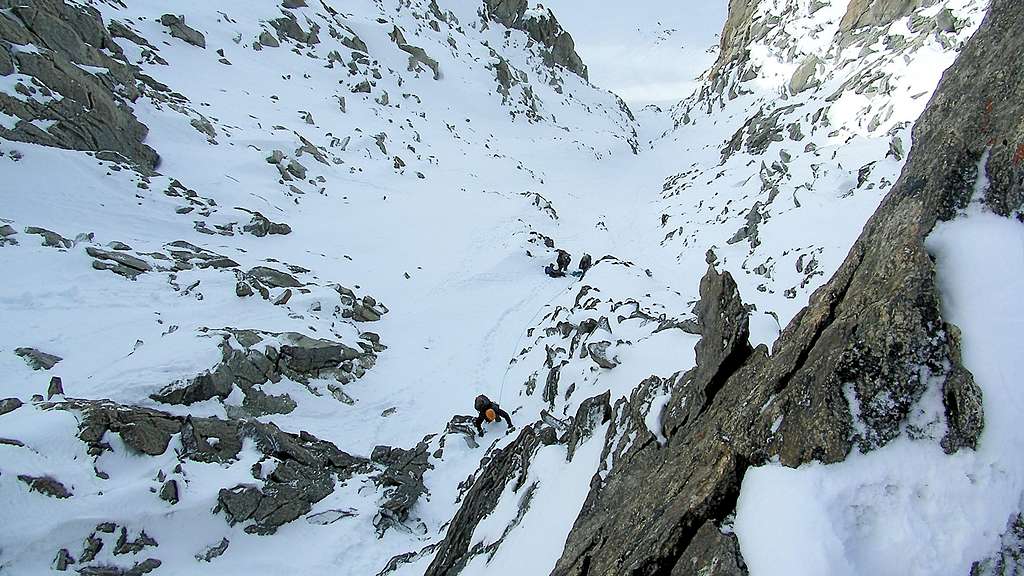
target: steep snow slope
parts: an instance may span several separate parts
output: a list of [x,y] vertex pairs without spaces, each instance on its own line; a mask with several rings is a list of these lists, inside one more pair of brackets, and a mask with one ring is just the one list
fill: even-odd
[[[188,6],[183,24],[203,34],[206,49],[171,36],[178,24],[162,24],[163,3],[134,2],[127,6],[95,2],[105,20],[131,30],[117,40],[128,61],[171,89],[149,89],[131,107],[150,132],[145,142],[160,153],[159,175],[137,175],[119,162],[25,143],[4,142],[4,215],[18,244],[5,247],[3,317],[17,329],[3,345],[4,391],[27,402],[58,373],[68,397],[104,398],[198,416],[260,417],[287,430],[304,430],[367,457],[376,445],[414,446],[425,434],[442,431],[453,414],[468,412],[476,393],[500,394],[498,378],[531,316],[565,286],[542,275],[546,248],[534,231],[550,234],[555,214],[545,211],[549,172],[583,172],[600,158],[633,154],[632,119],[612,94],[590,88],[575,74],[543,65],[538,44],[481,17],[476,3],[377,5],[369,2],[344,13],[319,4],[286,10],[271,2]],[[433,502],[420,502],[409,535],[390,529],[377,544],[374,523],[380,496],[368,474],[359,475],[312,511],[355,507],[359,515],[326,528],[299,520],[272,539],[249,535],[208,512],[217,504],[218,490],[244,481],[257,452],[245,452],[221,472],[214,466],[179,460],[169,448],[161,459],[137,458],[120,442],[95,464],[110,480],[96,478],[68,415],[25,406],[3,420],[3,434],[29,447],[4,446],[3,492],[14,522],[4,526],[4,569],[27,574],[43,569],[63,547],[77,559],[94,525],[107,520],[154,537],[161,548],[120,559],[109,543],[95,560],[129,565],[150,556],[163,561],[162,571],[184,573],[194,570],[194,554],[228,536],[232,549],[217,561],[221,571],[281,571],[297,562],[290,550],[305,541],[304,571],[336,573],[339,562],[354,574],[374,573],[425,530],[436,531],[451,515],[455,487],[476,465],[481,453],[453,447],[428,478]],[[309,373],[282,374],[255,388],[191,392],[189,406],[156,402],[149,396],[182,385],[218,364],[225,350],[277,350],[295,342],[296,335],[339,342],[360,352],[335,382]],[[75,503],[43,518],[29,512],[49,500],[29,490],[16,474],[52,475],[67,484]],[[94,268],[85,248],[138,257],[149,271],[127,278]],[[17,347],[32,347],[63,358],[52,372],[35,372],[13,352]],[[251,217],[249,210],[291,227],[289,235],[244,231]],[[172,508],[148,490],[168,476],[178,480],[180,502]],[[24,229],[37,225],[76,240],[48,248]],[[413,61],[401,45],[421,47],[437,67]],[[398,310],[370,324],[387,307],[347,296],[349,288]],[[262,331],[255,346],[227,328]],[[262,265],[293,275],[268,277],[253,267]],[[46,52],[57,48],[24,44],[17,50]],[[616,195],[612,189],[590,193],[592,201]],[[25,430],[35,427],[51,435],[37,440]],[[90,75],[103,71],[80,62]]]
[[[980,22],[987,2],[960,0],[916,9],[851,36],[844,23],[847,2],[760,1],[748,17],[759,31],[739,40],[727,29],[718,61],[694,94],[665,114],[648,107],[635,116],[608,88],[624,89],[631,104],[660,99],[696,74],[691,62],[670,63],[671,90],[602,66],[609,46],[624,42],[639,54],[669,54],[694,15],[661,7],[631,11],[626,34],[615,11],[553,5],[573,33],[596,86],[554,62],[572,63],[552,13],[511,2],[231,2],[180,7],[185,20],[166,16],[163,2],[41,2],[38,8],[95,6],[114,39],[93,41],[100,55],[139,67],[126,73],[91,51],[71,58],[76,69],[114,87],[149,131],[144,142],[161,156],[154,172],[130,156],[67,150],[32,144],[63,119],[17,119],[17,102],[55,100],[31,74],[32,55],[66,52],[68,43],[43,34],[8,42],[18,71],[3,77],[3,134],[3,219],[16,243],[0,247],[5,275],[0,311],[12,329],[0,339],[0,391],[26,404],[0,417],[0,497],[12,519],[0,529],[0,567],[14,574],[40,573],[65,550],[78,564],[130,567],[158,559],[160,574],[187,574],[206,568],[205,551],[229,541],[209,567],[223,573],[302,571],[309,574],[546,573],[553,569],[595,479],[609,474],[607,409],[630,397],[642,405],[642,425],[663,443],[661,422],[673,376],[693,367],[700,332],[693,310],[707,258],[731,272],[745,301],[753,303],[752,342],[769,344],[835,270],[902,167],[911,128],[939,77]],[[195,418],[214,417],[241,425],[209,447],[240,443],[223,459],[194,448],[186,419],[105,427],[91,445],[76,439],[98,408],[30,401],[58,374],[67,398],[106,399]],[[284,436],[263,432],[252,420],[328,441],[355,458],[327,457],[326,494],[305,488],[301,498],[282,497],[294,462],[310,465]],[[502,424],[475,440],[465,415],[478,392],[500,401],[523,431],[505,436]],[[593,255],[596,265],[582,278],[550,279],[541,272],[556,248]],[[73,495],[63,500],[37,493],[17,475],[55,478]],[[49,370],[34,371],[14,350],[28,346],[63,358]],[[719,23],[682,41],[703,54]],[[31,26],[33,12],[7,3],[2,17]],[[262,491],[264,509],[241,515],[250,486]],[[167,427],[166,443],[143,456],[152,427]],[[62,234],[43,247],[33,225]],[[125,539],[97,528],[110,521]],[[173,505],[160,496],[175,481]]]

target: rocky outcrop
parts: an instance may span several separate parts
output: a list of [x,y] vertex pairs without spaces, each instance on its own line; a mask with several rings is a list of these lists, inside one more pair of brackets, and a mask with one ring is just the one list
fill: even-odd
[[243,230],[257,237],[264,237],[268,235],[286,235],[291,233],[291,227],[284,223],[277,223],[273,222],[259,212],[241,208],[237,209],[250,213],[252,217],[249,224],[243,226]]
[[17,398],[7,398],[0,400],[0,416],[12,412],[17,409],[24,405],[21,400]]
[[68,239],[53,231],[39,227],[30,226],[24,229],[26,234],[37,235],[43,238],[42,245],[46,247],[65,248],[71,248],[74,244],[73,240]]
[[144,93],[147,82],[156,85],[126,61],[121,49],[113,40],[104,25],[98,11],[90,6],[69,5],[62,0],[42,0],[29,3],[7,0],[1,0],[0,9],[0,74],[7,75],[16,72],[32,77],[30,82],[16,82],[17,96],[0,92],[0,111],[19,119],[14,128],[0,127],[0,136],[9,139],[69,149],[91,151],[110,151],[146,170],[155,168],[159,160],[155,151],[144,144],[148,129],[136,119],[129,106]]
[[[268,21],[275,30],[277,34],[277,38],[282,41],[288,39],[305,44],[317,44],[320,42],[318,34],[320,29],[316,23],[307,20],[309,31],[303,30],[295,15],[289,12],[282,11],[284,15],[282,17]],[[365,45],[363,47],[365,51]]]
[[63,499],[68,498],[72,496],[72,492],[65,487],[61,482],[49,476],[42,476],[18,475],[18,479],[29,487],[30,490],[52,498]]
[[[582,401],[575,416],[567,422],[556,421],[548,415],[540,421],[525,427],[513,443],[502,449],[493,451],[483,462],[461,500],[461,506],[449,525],[445,538],[436,547],[436,553],[424,576],[437,576],[459,573],[473,557],[484,554],[491,555],[499,548],[505,537],[517,526],[529,510],[536,483],[527,484],[530,464],[539,449],[557,443],[566,445],[567,459],[571,461],[578,446],[592,437],[595,431],[611,418],[610,392]],[[517,514],[504,529],[501,536],[486,546],[480,543],[471,546],[473,534],[478,524],[495,510],[505,490],[509,484],[518,496]],[[549,419],[557,425],[557,429],[546,423]]]
[[219,491],[217,511],[223,510],[230,524],[252,521],[244,528],[247,532],[259,534],[272,534],[282,525],[308,513],[313,505],[333,492],[336,478],[343,481],[357,473],[367,471],[368,463],[366,459],[349,455],[328,442],[320,440],[304,432],[296,436],[283,433],[275,425],[248,421],[241,425],[242,432],[255,440],[258,449],[276,461],[276,467],[262,479],[262,485],[243,484]]
[[845,33],[866,27],[874,27],[887,25],[900,18],[907,16],[922,4],[922,0],[851,0],[848,5],[847,10],[840,23],[840,32]]
[[[312,338],[296,333],[273,333],[250,330],[225,329],[221,334],[222,340],[220,344],[222,359],[215,367],[189,380],[172,383],[150,398],[163,403],[188,405],[215,398],[224,401],[237,386],[244,395],[242,406],[230,408],[232,415],[253,417],[269,414],[290,413],[297,405],[289,395],[268,395],[261,387],[269,382],[278,382],[285,377],[307,385],[315,378],[333,378],[343,385],[363,376],[377,361],[373,341],[360,342],[362,349],[356,349],[334,341]],[[319,389],[309,387],[310,391],[319,395]]]
[[[763,346],[751,352],[745,342],[744,309],[724,277],[711,270],[702,283],[700,317],[704,336],[697,350],[697,368],[679,378],[647,380],[628,401],[618,402],[605,449],[613,464],[604,481],[593,486],[553,574],[690,573],[712,544],[740,574],[743,564],[733,546],[707,531],[733,511],[745,469],[772,459],[793,467],[812,460],[828,463],[843,460],[851,449],[870,450],[889,442],[910,422],[916,403],[929,385],[943,388],[948,432],[910,424],[908,433],[941,442],[947,453],[974,445],[982,427],[980,393],[960,361],[955,329],[943,320],[933,265],[922,241],[938,220],[952,218],[970,197],[981,157],[990,150],[984,168],[991,182],[985,201],[998,213],[1009,214],[1020,208],[1020,143],[1024,141],[1024,104],[1015,96],[1024,90],[1021,63],[1003,56],[1024,50],[1024,6],[1010,0],[995,0],[982,27],[947,73],[914,132],[914,145],[903,174],[867,226],[834,278],[814,294],[809,305],[786,328],[769,356]],[[647,397],[656,389],[670,389],[672,396],[661,417],[664,444],[641,423]]]
[[103,270],[109,270],[130,279],[134,279],[139,275],[152,270],[152,266],[143,259],[118,251],[110,251],[90,246],[85,249],[87,254],[95,259],[92,265],[94,269]]
[[421,496],[427,493],[423,477],[427,470],[433,468],[428,459],[428,438],[410,450],[385,446],[377,446],[373,451],[370,458],[372,462],[382,465],[386,468],[375,477],[376,484],[384,489],[386,497],[373,521],[379,537],[392,527],[404,528],[409,518],[410,511]]
[[30,367],[34,370],[49,370],[63,359],[61,357],[43,352],[33,348],[23,347],[15,348],[15,354],[23,358]]
[[820,84],[815,77],[818,68],[822,63],[821,59],[815,55],[809,55],[799,65],[791,78],[789,85],[790,93],[797,94]]
[[533,456],[542,445],[535,426],[531,425],[524,428],[514,442],[504,449],[494,451],[489,460],[477,473],[471,487],[462,499],[462,505],[451,521],[445,536],[424,576],[439,576],[459,573],[474,556],[487,552],[481,544],[471,548],[473,534],[480,521],[494,511],[507,484],[511,482],[515,493],[527,488],[525,482]]
[[1024,517],[1017,513],[1009,522],[1006,530],[1001,537],[1001,545],[999,550],[987,558],[976,562],[971,567],[970,576],[1008,576],[1020,574],[1024,571]]
[[749,56],[748,48],[753,41],[763,37],[765,30],[764,25],[756,25],[753,19],[754,11],[761,0],[730,0],[727,18],[720,38],[719,55],[716,62],[709,71],[709,79],[716,81],[723,71],[733,64],[742,65]]
[[112,550],[114,556],[136,555],[147,549],[159,546],[158,542],[143,530],[139,531],[134,539],[129,539],[128,527],[121,526],[119,531],[115,522],[104,522],[97,525],[93,531],[85,538],[82,547],[83,551],[77,560],[65,549],[61,549],[57,553],[52,566],[56,571],[64,571],[73,566],[78,574],[85,574],[109,576],[140,576],[154,570],[160,566],[161,562],[155,559],[148,559],[129,566],[119,566],[105,562],[97,562],[96,558],[100,551],[106,548]]
[[165,14],[160,17],[160,23],[167,27],[172,36],[200,48],[205,48],[206,44],[205,37],[201,32],[192,28],[186,24],[184,17],[172,14]]
[[587,68],[575,50],[575,45],[571,35],[562,28],[552,12],[545,8],[529,10],[527,0],[486,0],[487,15],[490,19],[513,29],[523,30],[535,41],[545,47],[544,56],[547,65],[559,65],[576,74],[586,80],[588,77]]
[[[88,453],[96,457],[111,448],[103,439],[107,433],[117,434],[129,449],[139,454],[155,456],[165,453],[172,436],[179,435],[181,444],[179,457],[200,462],[231,462],[238,458],[244,440],[249,439],[263,455],[264,465],[253,467],[254,483],[229,486],[220,491],[216,511],[223,511],[229,524],[246,523],[245,530],[250,533],[270,534],[283,524],[307,514],[313,505],[334,492],[335,483],[372,470],[369,460],[346,453],[334,445],[306,433],[292,434],[281,431],[276,425],[249,419],[229,419],[181,417],[150,409],[120,405],[107,401],[76,400],[43,404],[41,408],[73,411],[80,414],[79,438],[88,445]],[[171,501],[169,490],[167,494],[161,493],[160,497]],[[175,484],[173,498],[178,498],[178,488]]]

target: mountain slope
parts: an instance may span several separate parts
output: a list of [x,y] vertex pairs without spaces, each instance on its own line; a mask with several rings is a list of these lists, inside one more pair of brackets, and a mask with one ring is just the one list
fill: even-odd
[[[14,327],[1,341],[0,492],[11,519],[0,531],[0,568],[15,575],[65,567],[84,573],[191,573],[209,567],[224,573],[301,571],[309,574],[658,573],[876,570],[891,552],[845,521],[852,506],[877,509],[868,486],[901,455],[927,453],[932,465],[971,475],[988,463],[1003,470],[1005,503],[984,507],[986,530],[960,546],[915,548],[908,565],[961,574],[975,560],[995,571],[1013,555],[1012,532],[1000,539],[1002,522],[1019,511],[1005,449],[1017,440],[1003,423],[1016,398],[983,365],[1009,366],[1006,356],[978,356],[978,349],[1004,350],[978,335],[995,322],[990,310],[965,303],[956,274],[972,256],[955,227],[973,186],[985,191],[985,208],[1005,217],[1020,210],[1018,85],[1013,54],[1021,15],[1011,2],[984,2],[732,1],[715,63],[693,95],[669,109],[630,110],[617,96],[587,82],[598,75],[550,10],[520,2],[225,2],[168,9],[155,1],[0,1],[0,164],[9,185],[2,202],[3,316]],[[835,488],[765,531],[779,513],[768,505],[780,479]],[[815,562],[779,563],[780,534],[802,539],[819,519],[835,537],[811,545]],[[468,407],[480,392],[501,403],[521,431],[492,424],[477,438]],[[551,279],[542,272],[558,248],[594,257],[587,274]],[[973,208],[968,222],[1012,243],[1016,224]],[[937,498],[896,508],[911,523]],[[893,485],[909,492],[928,479],[904,474]],[[1007,283],[1021,277],[1012,260],[997,263]],[[937,524],[966,542],[967,524]],[[961,51],[919,124],[939,77]]]

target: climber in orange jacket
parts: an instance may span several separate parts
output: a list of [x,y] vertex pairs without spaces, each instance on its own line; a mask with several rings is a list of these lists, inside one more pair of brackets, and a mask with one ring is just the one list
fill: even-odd
[[493,402],[486,395],[480,395],[475,399],[474,406],[478,413],[476,418],[474,424],[480,436],[484,436],[482,425],[484,421],[491,422],[496,422],[499,418],[503,418],[507,422],[509,432],[513,431],[515,428],[511,421],[509,414],[500,408],[498,404]]

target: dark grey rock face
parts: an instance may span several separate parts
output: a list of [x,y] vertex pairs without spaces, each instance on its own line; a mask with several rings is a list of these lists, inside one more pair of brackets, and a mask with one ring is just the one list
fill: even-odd
[[471,487],[462,499],[462,505],[451,521],[444,540],[438,545],[436,553],[424,576],[437,576],[458,574],[474,556],[488,552],[479,546],[471,548],[473,532],[480,521],[494,510],[507,484],[512,483],[514,491],[531,490],[525,484],[531,460],[542,444],[538,435],[532,425],[524,428],[515,441],[504,449],[495,451],[488,462],[478,471]]
[[57,571],[66,571],[70,565],[76,562],[67,549],[61,549],[58,553],[53,562],[51,567]]
[[60,395],[64,395],[62,380],[59,376],[53,376],[50,380],[47,391],[47,400],[51,399],[55,396]]
[[[14,129],[0,128],[0,136],[13,140],[77,150],[94,151],[111,151],[146,170],[154,169],[160,160],[155,151],[143,143],[149,130],[135,118],[127,104],[139,98],[151,80],[126,61],[120,48],[113,40],[104,26],[98,11],[89,6],[70,5],[61,0],[41,0],[28,3],[9,0],[1,0],[0,6],[0,73],[7,74],[16,71],[38,80],[21,88],[29,96],[24,100],[0,93],[0,110],[21,120]],[[42,51],[16,51],[8,46],[31,44],[48,50]],[[105,68],[110,72],[103,74],[89,74],[77,65]],[[44,130],[31,123],[34,119],[53,123]]]
[[384,446],[377,446],[371,455],[372,462],[385,466],[385,470],[375,477],[377,485],[383,487],[386,499],[381,505],[378,513],[373,521],[379,537],[390,528],[395,527],[402,528],[409,519],[409,512],[422,495],[427,493],[422,476],[433,467],[428,460],[429,455],[427,441],[423,441],[414,448],[409,450]]
[[671,575],[696,574],[703,576],[744,576],[748,574],[745,564],[741,556],[737,537],[732,533],[725,533],[711,522],[706,522],[698,530],[690,544],[671,571]]
[[568,427],[564,439],[567,446],[567,460],[572,460],[579,445],[592,437],[597,428],[610,420],[612,415],[612,408],[610,404],[610,391],[603,394],[584,400],[581,404]]
[[159,498],[172,504],[176,504],[179,500],[179,489],[177,481],[173,479],[168,479],[162,486],[159,493]]
[[277,466],[266,476],[262,487],[244,484],[220,490],[217,511],[223,511],[229,523],[251,522],[245,528],[246,532],[258,534],[272,534],[282,525],[307,514],[314,504],[334,492],[335,479],[346,480],[354,474],[368,469],[368,460],[347,454],[328,442],[319,440],[304,432],[297,436],[285,434],[272,424],[263,424],[257,421],[245,421],[239,428],[241,434],[255,439],[258,449],[277,460]]
[[557,64],[576,74],[586,80],[588,76],[586,65],[575,51],[575,45],[571,35],[562,28],[550,11],[545,18],[535,18],[525,17],[528,6],[527,0],[485,0],[489,18],[510,28],[523,30],[535,41],[546,47],[545,59],[549,65]]

